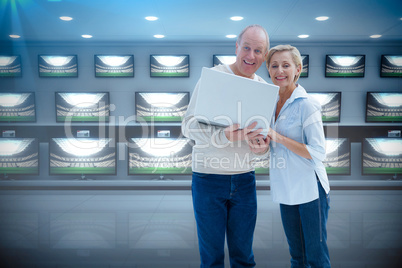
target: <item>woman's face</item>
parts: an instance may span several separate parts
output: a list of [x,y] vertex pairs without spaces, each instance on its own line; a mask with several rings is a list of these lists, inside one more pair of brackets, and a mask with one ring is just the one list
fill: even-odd
[[278,51],[273,54],[270,60],[269,74],[273,83],[281,88],[283,88],[295,85],[294,79],[297,74],[301,71],[301,66],[296,66],[292,58],[291,52],[287,51]]

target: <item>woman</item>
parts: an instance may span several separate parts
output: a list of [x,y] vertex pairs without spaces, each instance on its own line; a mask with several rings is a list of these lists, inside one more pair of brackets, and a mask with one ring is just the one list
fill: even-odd
[[[291,258],[291,267],[330,267],[329,253],[326,241],[327,237],[326,226],[329,207],[329,184],[326,172],[322,162],[325,157],[325,140],[321,116],[320,105],[309,96],[303,87],[296,83],[302,70],[302,62],[300,53],[296,48],[289,45],[280,45],[270,49],[266,59],[266,63],[272,82],[279,87],[279,98],[277,103],[276,110],[267,139],[261,142],[261,147],[270,142],[270,179],[271,191],[274,202],[280,203],[282,222],[289,246]],[[253,149],[255,146],[250,145],[251,149],[261,151],[261,148]]]

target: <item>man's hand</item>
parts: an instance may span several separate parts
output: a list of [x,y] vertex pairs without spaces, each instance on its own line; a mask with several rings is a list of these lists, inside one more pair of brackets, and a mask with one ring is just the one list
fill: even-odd
[[252,137],[256,136],[261,133],[262,129],[258,129],[254,131],[252,130],[256,127],[257,123],[258,122],[253,122],[253,123],[246,127],[242,129],[239,129],[240,124],[234,124],[225,128],[224,132],[227,139],[232,142],[235,142],[250,139],[247,137]]

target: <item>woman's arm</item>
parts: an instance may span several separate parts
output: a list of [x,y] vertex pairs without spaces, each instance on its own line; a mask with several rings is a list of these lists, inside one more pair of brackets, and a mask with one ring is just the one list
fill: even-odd
[[301,109],[302,117],[302,130],[301,132],[303,136],[302,139],[303,143],[294,140],[290,138],[284,136],[278,133],[271,129],[269,135],[272,141],[277,142],[281,144],[294,153],[304,158],[312,160],[315,162],[322,162],[325,158],[325,139],[322,121],[321,117],[321,113],[319,109],[319,104],[311,105],[308,103],[310,105],[306,105]]
[[268,135],[273,142],[279,143],[283,145],[288,149],[294,153],[298,155],[307,159],[312,159],[312,158],[305,144],[300,143],[294,140],[284,136],[271,129],[270,130],[268,134]]

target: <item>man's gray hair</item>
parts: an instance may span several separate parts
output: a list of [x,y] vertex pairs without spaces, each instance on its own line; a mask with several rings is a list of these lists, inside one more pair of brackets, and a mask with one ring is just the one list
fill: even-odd
[[264,33],[266,38],[266,51],[264,53],[268,51],[269,47],[269,37],[267,31],[266,32],[265,28],[258,24],[252,24],[254,25],[250,25],[244,28],[239,35],[236,42],[238,43],[236,44],[240,44],[243,36],[246,31],[251,28],[257,28],[261,29]]

